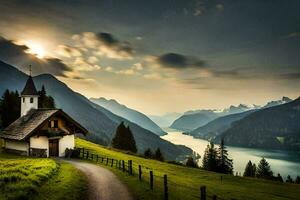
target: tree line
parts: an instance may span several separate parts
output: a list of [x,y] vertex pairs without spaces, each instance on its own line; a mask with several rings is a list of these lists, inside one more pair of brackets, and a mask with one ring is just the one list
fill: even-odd
[[[133,153],[137,153],[137,149],[135,140],[131,130],[129,126],[126,127],[123,121],[118,126],[116,130],[115,136],[113,138],[111,144],[112,147],[118,149],[131,152]],[[145,151],[143,156],[146,158],[155,159],[161,161],[165,160],[164,159],[163,153],[161,152],[160,148],[157,148],[154,153],[150,148],[147,148]]]
[[[21,104],[20,95],[18,91],[11,91],[7,89],[6,89],[4,93],[0,99],[0,129],[2,129],[6,127],[20,117],[21,108]],[[42,90],[38,91],[39,96],[38,107],[41,108],[55,108],[55,103],[54,99],[50,96],[47,95],[46,91],[44,86],[42,86]]]
[[[277,176],[274,176],[273,172],[270,165],[265,158],[262,158],[259,163],[257,167],[256,168],[256,164],[251,162],[250,159],[246,166],[243,175],[245,177],[253,177],[271,180],[282,182],[284,182],[282,177],[278,172]],[[288,183],[295,183],[300,184],[300,176],[297,176],[295,180],[292,179],[290,175],[288,175],[286,181]]]

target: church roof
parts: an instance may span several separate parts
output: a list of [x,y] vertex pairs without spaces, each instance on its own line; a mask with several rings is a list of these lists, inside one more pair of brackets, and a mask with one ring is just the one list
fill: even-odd
[[38,95],[38,93],[36,89],[35,85],[31,76],[29,76],[27,80],[26,84],[22,92],[21,91],[21,95]]
[[44,124],[50,117],[59,115],[65,118],[70,122],[75,125],[75,127],[78,132],[75,133],[79,133],[86,134],[89,132],[87,130],[74,120],[68,115],[60,109],[32,109],[25,115],[21,117],[14,122],[6,128],[0,133],[0,138],[16,140],[24,140],[28,138],[33,133],[37,130],[44,125]]

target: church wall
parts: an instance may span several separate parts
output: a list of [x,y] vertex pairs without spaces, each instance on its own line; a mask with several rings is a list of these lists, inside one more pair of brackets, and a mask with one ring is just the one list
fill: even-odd
[[30,148],[46,149],[47,149],[47,157],[49,157],[49,144],[48,137],[44,136],[33,136],[35,137],[30,137]]
[[64,157],[65,156],[65,152],[66,148],[73,149],[74,149],[75,145],[75,136],[73,135],[67,135],[63,137],[59,140],[59,155],[60,157]]
[[24,141],[7,140],[6,140],[5,141],[5,147],[6,149],[20,151],[20,153],[28,155],[28,143]]

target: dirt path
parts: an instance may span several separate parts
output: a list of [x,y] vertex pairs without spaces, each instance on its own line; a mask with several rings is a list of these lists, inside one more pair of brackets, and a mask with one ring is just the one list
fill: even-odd
[[133,200],[133,199],[128,190],[113,173],[107,169],[106,169],[94,164],[88,163],[83,162],[75,160],[64,160],[72,164],[78,169],[85,173],[88,179],[89,184],[88,187],[88,199],[91,200]]

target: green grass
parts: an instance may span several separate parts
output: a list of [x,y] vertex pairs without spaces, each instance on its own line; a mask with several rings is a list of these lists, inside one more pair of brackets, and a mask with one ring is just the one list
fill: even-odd
[[44,158],[36,158],[22,157],[1,152],[0,153],[0,199],[64,199],[69,200],[74,199],[82,199],[85,192],[87,183],[83,174],[69,164],[62,162],[58,162],[52,159]]
[[[202,184],[206,186],[209,199],[211,198],[213,194],[217,195],[219,199],[227,199],[270,200],[299,199],[300,195],[300,185],[283,183],[253,178],[248,178],[238,177],[231,175],[223,175],[223,181],[221,182],[220,178],[221,174],[193,168],[189,168],[182,166],[161,162],[123,153],[119,151],[112,150],[81,139],[76,139],[76,146],[82,148],[89,149],[92,153],[120,160],[132,160],[135,174],[137,173],[137,166],[142,164],[143,177],[143,181],[139,182],[137,175],[133,176],[128,175],[115,168],[103,165],[112,170],[129,188],[139,199],[162,199],[163,193],[163,181],[162,177],[164,174],[168,174],[169,186],[169,193],[170,199],[182,199],[186,200],[191,199],[199,199],[199,188]],[[153,170],[155,176],[154,179],[154,191],[150,191],[149,186],[149,170]]]
[[69,200],[82,199],[85,195],[87,191],[87,180],[85,176],[80,171],[76,169],[70,164],[64,162],[60,162],[60,169],[56,175],[54,176],[48,181],[40,188],[39,187],[38,193],[35,197],[34,199],[39,200]]

